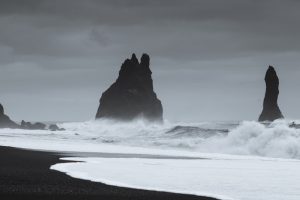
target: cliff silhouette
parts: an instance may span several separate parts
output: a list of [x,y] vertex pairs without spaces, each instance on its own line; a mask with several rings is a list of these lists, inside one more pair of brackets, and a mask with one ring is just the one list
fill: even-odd
[[149,55],[145,54],[142,55],[140,62],[138,60],[135,54],[132,55],[131,59],[126,59],[122,65],[117,79],[102,95],[100,101],[100,105],[96,114],[96,118],[107,118],[127,121],[132,120],[136,118],[141,117],[150,121],[163,121],[163,110],[161,102],[154,91],[153,86],[152,73],[150,69],[150,59]]
[[20,128],[20,126],[9,118],[5,113],[4,110],[4,106],[3,108],[2,104],[0,104],[0,128]]
[[266,90],[264,99],[263,108],[261,115],[259,117],[259,121],[273,121],[280,118],[284,118],[279,108],[277,101],[278,101],[279,89],[279,79],[275,70],[273,66],[269,66],[265,76]]

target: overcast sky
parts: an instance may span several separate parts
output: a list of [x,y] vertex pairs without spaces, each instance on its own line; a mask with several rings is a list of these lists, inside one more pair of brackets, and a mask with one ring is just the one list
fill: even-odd
[[280,88],[279,105],[286,118],[300,118],[300,65],[300,0],[162,0],[158,1],[120,0],[0,0],[0,101],[4,106],[7,114],[14,120],[62,121],[82,121],[94,118],[101,93],[109,87],[116,79],[122,62],[134,52],[140,57],[143,52],[150,54],[155,90],[163,105],[165,118],[172,121],[194,121],[247,119],[256,120],[261,112],[265,89],[264,78],[268,65],[274,65],[280,78]]

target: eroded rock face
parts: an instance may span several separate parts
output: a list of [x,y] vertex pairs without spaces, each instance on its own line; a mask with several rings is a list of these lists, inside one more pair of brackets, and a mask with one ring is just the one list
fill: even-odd
[[259,118],[259,121],[273,121],[280,118],[284,118],[280,110],[277,102],[279,93],[279,79],[275,70],[272,66],[269,66],[268,70],[267,70],[265,78],[266,86],[266,91],[263,106],[263,110]]
[[14,122],[6,115],[5,115],[3,106],[2,105],[1,103],[0,105],[0,128],[19,128],[19,125]]
[[58,127],[56,124],[52,124],[50,125],[49,125],[48,129],[52,131],[63,131],[66,129]]
[[20,127],[21,129],[38,130],[44,130],[57,131],[61,131],[65,130],[64,128],[60,128],[55,124],[50,124],[48,127],[46,124],[39,122],[33,123],[24,121],[24,120],[21,121],[21,125]]
[[21,128],[23,129],[38,130],[45,130],[46,128],[46,124],[44,124],[40,122],[33,123],[24,121],[23,119],[21,122]]
[[157,97],[156,93],[154,92],[153,87],[152,73],[150,69],[150,58],[147,54],[143,54],[140,63],[134,53],[130,59],[126,59],[124,63],[123,63],[119,72],[119,76],[115,83],[112,84],[102,95],[100,101],[100,105],[96,114],[96,118],[108,118],[120,120],[132,120],[138,117],[142,117],[150,121],[163,121],[163,110],[161,102]]

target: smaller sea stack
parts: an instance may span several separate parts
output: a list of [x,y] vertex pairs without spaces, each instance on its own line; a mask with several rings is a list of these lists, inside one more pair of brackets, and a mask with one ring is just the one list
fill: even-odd
[[139,62],[135,54],[132,54],[131,59],[126,59],[122,65],[119,72],[119,76],[115,82],[102,94],[100,101],[100,105],[96,114],[96,118],[107,118],[120,120],[127,121],[135,119],[139,117],[151,121],[155,121],[162,122],[163,118],[163,110],[161,102],[154,91],[153,86],[152,73],[150,69],[150,58],[147,54],[143,54]]
[[277,119],[284,118],[279,108],[277,101],[278,101],[279,89],[279,79],[275,70],[274,67],[270,66],[269,67],[265,75],[266,91],[263,106],[263,110],[259,118],[259,121],[273,121]]

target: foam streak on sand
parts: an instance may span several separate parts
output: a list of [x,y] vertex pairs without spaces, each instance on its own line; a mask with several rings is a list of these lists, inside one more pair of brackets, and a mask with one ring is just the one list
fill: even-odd
[[300,197],[300,174],[299,172],[300,162],[288,160],[279,162],[272,160],[249,160],[245,159],[241,160],[237,159],[203,159],[193,160],[171,159],[117,158],[64,158],[67,160],[80,161],[80,163],[71,163],[57,164],[51,167],[52,169],[64,172],[73,177],[119,186],[142,189],[155,190],[214,197],[222,199],[261,200],[271,199],[274,200],[298,200]]

